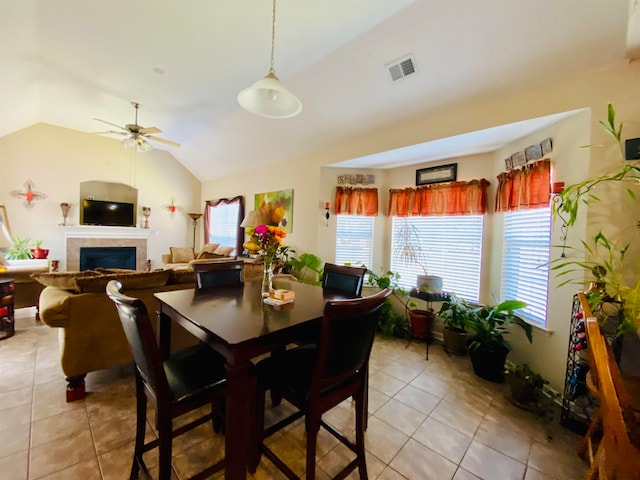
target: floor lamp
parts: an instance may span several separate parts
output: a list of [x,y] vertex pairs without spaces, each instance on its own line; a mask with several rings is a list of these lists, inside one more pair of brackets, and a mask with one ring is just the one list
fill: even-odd
[[196,230],[197,224],[198,219],[203,215],[200,213],[188,213],[188,215],[193,221],[193,249],[195,253]]

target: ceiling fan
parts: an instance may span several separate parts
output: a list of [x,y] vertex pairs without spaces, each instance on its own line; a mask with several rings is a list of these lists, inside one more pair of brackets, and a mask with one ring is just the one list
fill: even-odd
[[125,135],[126,137],[122,142],[126,148],[131,148],[135,147],[138,152],[142,152],[150,150],[154,147],[147,141],[150,140],[164,143],[178,148],[181,144],[151,135],[162,131],[156,127],[143,127],[138,124],[138,111],[142,104],[135,102],[131,102],[135,110],[135,120],[133,124],[127,124],[123,127],[118,125],[101,119],[95,118],[93,119],[123,130],[117,131],[112,130],[104,132],[95,132],[98,134],[108,134]]

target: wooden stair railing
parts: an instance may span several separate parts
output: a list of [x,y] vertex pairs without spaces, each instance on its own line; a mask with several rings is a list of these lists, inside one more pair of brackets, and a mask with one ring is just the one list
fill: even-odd
[[584,293],[578,293],[584,315],[590,366],[600,404],[592,419],[591,424],[579,448],[579,453],[585,452],[589,465],[583,480],[599,479],[622,480],[640,480],[640,430],[636,415],[631,407],[625,385],[617,365],[596,318],[592,315]]

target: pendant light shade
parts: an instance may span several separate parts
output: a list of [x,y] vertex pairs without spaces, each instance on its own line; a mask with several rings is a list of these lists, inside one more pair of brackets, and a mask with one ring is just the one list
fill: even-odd
[[252,86],[242,90],[238,95],[238,103],[246,110],[257,115],[270,118],[289,118],[298,115],[302,109],[302,105],[299,99],[288,90],[284,86],[274,74],[270,72],[267,76],[255,82]]
[[271,67],[267,75],[239,93],[237,97],[239,104],[246,110],[257,115],[270,118],[290,118],[299,114],[302,109],[302,105],[299,99],[282,85],[282,84],[275,74],[274,65],[276,0],[273,0],[272,21]]

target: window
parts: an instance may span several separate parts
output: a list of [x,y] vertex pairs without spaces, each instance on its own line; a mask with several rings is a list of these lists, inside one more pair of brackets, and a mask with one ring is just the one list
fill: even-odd
[[242,197],[235,197],[232,199],[222,199],[215,201],[208,201],[205,216],[205,241],[210,244],[217,243],[223,246],[232,246],[236,248],[236,255],[242,253],[242,241],[241,230],[239,226],[244,215],[244,203]]
[[551,211],[548,207],[506,212],[504,220],[501,300],[514,299],[525,301],[529,305],[522,311],[530,321],[544,327],[546,320],[550,250],[551,226]]
[[443,290],[454,293],[471,302],[479,302],[479,291],[482,247],[483,215],[471,215],[469,216],[440,216],[393,218],[393,235],[391,249],[391,270],[400,274],[400,285],[406,288],[413,288],[416,284],[416,275],[425,273],[422,267],[414,262],[407,261],[399,254],[407,237],[407,229],[411,230],[412,234],[419,243],[421,255],[430,275],[435,275],[443,277]]
[[336,215],[337,221],[336,244],[335,264],[347,264],[358,265],[363,264],[371,268],[372,261],[374,217],[370,216],[348,215]]

